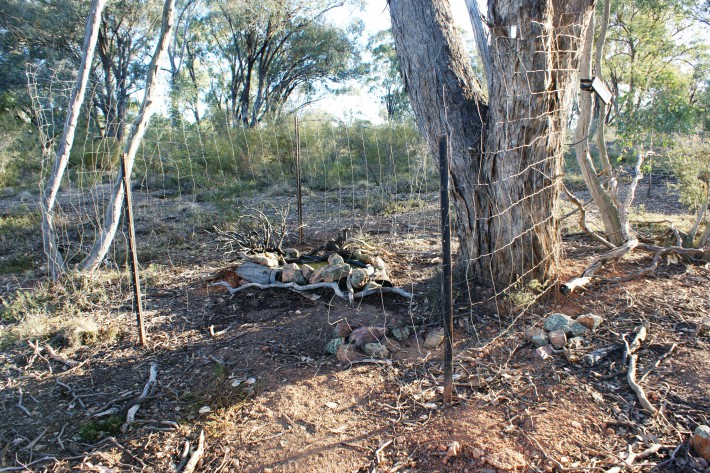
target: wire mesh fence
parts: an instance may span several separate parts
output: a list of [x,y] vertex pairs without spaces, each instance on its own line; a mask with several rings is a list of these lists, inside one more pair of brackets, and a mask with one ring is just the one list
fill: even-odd
[[[377,125],[362,121],[344,121],[322,113],[300,114],[298,122],[288,119],[249,128],[232,126],[214,112],[198,121],[179,120],[180,112],[154,116],[142,142],[132,175],[139,260],[143,267],[199,261],[216,263],[234,260],[237,255],[218,243],[217,232],[234,230],[241,217],[258,210],[271,220],[284,214],[286,246],[297,246],[299,230],[304,234],[304,250],[317,247],[347,229],[350,235],[391,251],[389,275],[394,284],[426,297],[429,313],[440,314],[438,271],[441,239],[437,157],[432,157],[413,123],[389,122]],[[474,253],[463,254],[456,264],[478,269],[476,278],[464,273],[455,286],[459,319],[475,334],[474,320],[489,316],[496,318],[500,329],[524,315],[557,282],[529,277],[555,264],[559,251],[556,235],[560,214],[557,201],[568,129],[567,107],[572,95],[568,89],[554,84],[570,83],[582,28],[572,20],[569,26],[551,33],[546,25],[537,25],[533,37],[499,38],[491,44],[491,60],[504,72],[491,106],[498,109],[497,119],[489,124],[500,140],[489,140],[472,186],[456,184],[456,192],[477,196],[469,215],[456,215],[453,220],[469,218],[468,226],[490,239]],[[88,91],[68,170],[59,196],[56,222],[61,252],[70,266],[78,264],[89,252],[103,221],[120,162],[122,144],[110,131],[118,128],[101,120],[95,112],[96,91]],[[70,93],[72,83],[27,70],[42,149],[42,176],[46,179],[63,122],[62,107]],[[121,231],[103,265],[114,270],[128,267],[126,232]],[[303,223],[298,225],[298,169],[300,173]],[[511,277],[502,283],[498,274],[503,264]],[[522,59],[524,54],[539,59],[532,68]],[[498,168],[484,179],[487,166]],[[549,240],[552,246],[540,247],[541,240]]]

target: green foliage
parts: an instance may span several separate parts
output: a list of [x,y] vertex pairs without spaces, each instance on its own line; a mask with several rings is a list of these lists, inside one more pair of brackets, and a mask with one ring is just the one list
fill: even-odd
[[106,437],[120,435],[124,419],[116,415],[112,415],[105,418],[99,419],[92,419],[82,423],[79,425],[78,434],[81,439],[86,442],[96,442],[96,441]]
[[686,138],[678,137],[676,142],[670,153],[670,164],[678,181],[674,186],[679,193],[681,202],[690,208],[695,209],[707,202],[708,196],[708,186],[710,182],[710,143],[707,138],[696,136]]
[[206,97],[212,117],[224,120],[230,126],[254,127],[269,116],[279,116],[290,98],[299,92],[302,101],[309,102],[325,89],[340,88],[341,82],[358,74],[361,70],[355,43],[351,33],[358,34],[358,27],[347,30],[335,27],[324,20],[325,13],[343,3],[339,0],[261,1],[249,0],[238,2],[217,0],[200,20],[207,42],[200,59],[209,70],[211,85]]
[[29,125],[16,118],[12,112],[0,113],[0,189],[10,187],[18,189],[36,188],[41,168],[41,152],[38,140]]
[[651,0],[636,2],[625,0],[612,1],[611,15],[604,64],[605,74],[617,96],[613,121],[621,138],[626,146],[666,146],[668,138],[675,133],[688,134],[696,132],[703,127],[703,117],[707,115],[708,102],[705,97],[708,84],[707,74],[710,63],[707,44],[701,39],[688,34],[694,27],[694,18],[689,15],[688,4],[693,2],[677,0],[666,2]]

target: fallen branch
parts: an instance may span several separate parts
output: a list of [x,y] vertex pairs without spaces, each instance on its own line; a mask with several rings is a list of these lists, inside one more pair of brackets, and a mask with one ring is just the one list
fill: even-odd
[[52,360],[56,361],[65,365],[71,368],[75,367],[80,365],[81,363],[75,360],[69,359],[60,355],[48,344],[43,347],[47,352]]
[[[262,284],[256,283],[251,283],[235,288],[225,281],[220,281],[210,284],[210,286],[221,286],[226,288],[232,295],[251,288],[266,289],[288,289],[300,292],[324,288],[330,288],[334,292],[336,296],[344,300],[349,300],[348,294],[344,293],[340,288],[337,283],[318,283],[299,286],[295,282],[285,283]],[[413,294],[396,287],[378,287],[353,294],[353,299],[356,300],[373,294],[386,293],[393,293],[409,299],[413,298]]]
[[204,440],[205,442],[204,430],[201,430],[198,442],[197,450],[194,450],[182,473],[193,473],[202,457],[204,453]]
[[578,288],[582,288],[592,281],[592,276],[608,262],[618,260],[638,246],[639,242],[637,238],[631,238],[622,245],[603,254],[595,260],[592,264],[587,267],[581,275],[560,287],[560,292],[565,295],[568,295]]
[[636,365],[638,357],[635,353],[640,347],[647,335],[647,331],[644,325],[638,328],[636,336],[630,345],[627,341],[625,337],[622,338],[625,344],[626,348],[624,355],[624,363],[628,358],[627,382],[636,395],[642,407],[654,415],[658,415],[658,410],[652,405],[646,396],[645,392],[641,386],[636,381]]
[[152,362],[150,366],[149,378],[140,396],[132,401],[128,406],[124,407],[124,411],[127,407],[126,421],[121,428],[121,432],[126,432],[135,419],[136,414],[140,408],[141,404],[150,396],[154,393],[157,387],[157,362]]
[[29,410],[24,406],[22,402],[23,400],[23,393],[22,388],[18,386],[18,401],[16,405],[20,409],[29,417],[31,417],[31,414]]
[[190,441],[186,440],[181,454],[180,461],[176,467],[175,468],[176,473],[180,473],[181,471],[187,463],[188,459],[189,459],[190,447]]
[[685,256],[701,256],[705,254],[710,254],[710,248],[703,248],[699,249],[691,248],[685,248],[677,246],[669,247],[661,247],[645,244],[639,244],[637,249],[650,252],[656,252],[650,265],[630,275],[614,278],[600,278],[600,280],[609,283],[614,283],[625,282],[633,279],[651,274],[656,270],[662,259],[665,256],[673,254]]
[[628,447],[629,452],[627,456],[620,465],[615,466],[607,470],[606,473],[617,473],[621,472],[623,468],[630,467],[636,460],[645,458],[653,454],[657,453],[661,449],[665,447],[661,444],[653,444],[649,447],[641,452],[637,453],[633,452],[633,446],[638,444],[636,443],[633,445]]

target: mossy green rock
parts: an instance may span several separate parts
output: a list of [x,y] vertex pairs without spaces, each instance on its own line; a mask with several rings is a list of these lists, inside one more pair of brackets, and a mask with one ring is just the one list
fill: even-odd
[[552,313],[546,318],[544,322],[543,327],[545,331],[549,332],[561,329],[568,333],[568,328],[573,321],[570,317],[564,314],[560,313]]
[[332,355],[336,355],[336,352],[337,354],[339,348],[345,344],[345,338],[334,338],[329,341],[326,346],[326,352]]

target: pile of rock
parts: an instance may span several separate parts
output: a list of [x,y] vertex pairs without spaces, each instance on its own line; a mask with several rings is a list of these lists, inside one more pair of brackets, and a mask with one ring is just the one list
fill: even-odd
[[[400,344],[406,342],[415,334],[415,330],[410,326],[403,326],[390,329],[383,326],[370,326],[354,327],[342,320],[334,328],[333,338],[326,344],[326,352],[337,357],[340,362],[351,362],[366,357],[377,359],[389,358],[390,354],[401,349]],[[424,347],[428,349],[435,349],[444,341],[443,329],[431,329],[424,339]]]
[[357,250],[352,253],[351,262],[358,262],[357,266],[346,263],[341,255],[334,253],[329,255],[326,262],[321,263],[315,268],[308,264],[286,263],[277,255],[270,253],[259,253],[247,256],[251,263],[264,267],[261,271],[253,265],[245,264],[237,269],[237,274],[247,281],[265,284],[271,284],[275,282],[292,283],[303,286],[320,283],[336,283],[347,277],[355,292],[359,290],[365,291],[382,287],[377,281],[388,281],[384,262],[381,257],[368,254]]
[[603,318],[595,314],[584,314],[579,316],[574,319],[566,314],[558,313],[551,313],[545,320],[543,324],[543,328],[532,327],[526,330],[525,335],[525,339],[536,347],[536,353],[542,360],[554,354],[555,350],[560,350],[571,344],[576,345],[578,341],[589,333],[597,329],[603,322]]

